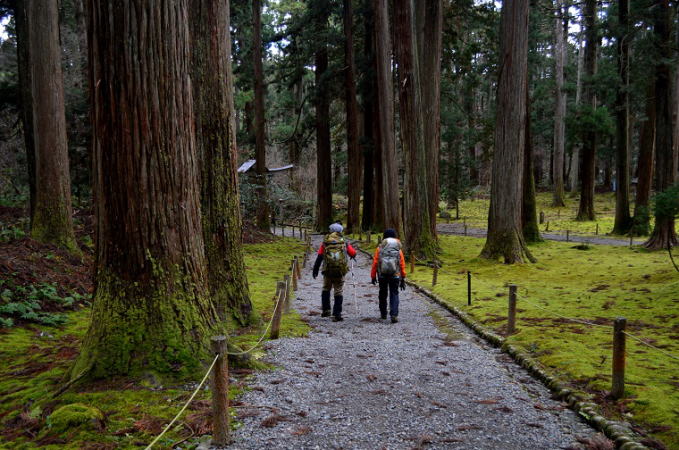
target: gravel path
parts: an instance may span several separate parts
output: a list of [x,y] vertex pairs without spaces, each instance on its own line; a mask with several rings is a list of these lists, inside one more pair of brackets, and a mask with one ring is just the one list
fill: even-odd
[[[603,245],[624,246],[629,246],[629,238],[624,239],[600,237],[596,235],[579,235],[571,233],[568,237],[568,242]],[[446,224],[440,223],[436,225],[438,234],[465,235],[463,223],[454,223]],[[566,231],[562,233],[548,232],[540,232],[543,239],[556,241],[567,242]],[[486,237],[486,229],[467,227],[467,235],[474,237]],[[633,242],[636,244],[644,243],[645,239],[639,239],[635,238]]]
[[401,294],[400,323],[379,320],[377,289],[369,283],[369,259],[360,254],[355,269],[356,301],[350,273],[345,284],[344,322],[335,323],[319,316],[321,279],[312,280],[309,266],[304,270],[294,306],[314,329],[307,338],[286,338],[268,343],[268,361],[279,369],[259,373],[248,384],[253,388],[241,398],[240,421],[244,424],[234,435],[235,443],[229,448],[248,449],[400,449],[423,448],[488,449],[550,449],[581,448],[576,437],[590,437],[596,433],[577,419],[575,414],[550,398],[549,392],[505,355],[483,343],[444,310],[426,300],[410,288]]

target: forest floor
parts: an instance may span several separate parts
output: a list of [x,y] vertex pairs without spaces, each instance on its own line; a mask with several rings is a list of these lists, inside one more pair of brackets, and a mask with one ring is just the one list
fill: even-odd
[[251,389],[239,399],[248,410],[236,435],[232,448],[458,448],[492,449],[503,448],[584,448],[587,442],[604,439],[583,423],[565,405],[550,399],[550,392],[505,355],[481,341],[446,311],[430,302],[410,288],[401,293],[399,324],[379,319],[377,288],[369,283],[370,260],[361,254],[352,274],[347,275],[344,290],[344,321],[336,323],[319,315],[321,279],[312,280],[309,268],[303,273],[294,305],[313,329],[306,338],[287,338],[269,342],[266,361],[278,369],[258,373],[251,383]]

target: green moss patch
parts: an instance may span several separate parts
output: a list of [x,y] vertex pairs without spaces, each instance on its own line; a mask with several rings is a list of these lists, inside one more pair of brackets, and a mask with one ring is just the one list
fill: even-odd
[[[572,248],[572,244],[553,242],[542,243],[531,248],[538,260],[537,264],[506,265],[478,259],[484,240],[468,237],[442,236],[441,240],[443,268],[439,272],[437,285],[431,290],[450,304],[464,311],[486,327],[499,334],[506,334],[508,284],[518,284],[517,317],[517,332],[507,340],[532,356],[548,371],[603,405],[613,418],[629,420],[652,430],[653,435],[673,447],[679,446],[679,379],[677,361],[632,339],[627,342],[626,400],[611,402],[605,398],[611,383],[612,325],[616,317],[625,316],[628,321],[627,331],[645,342],[674,355],[679,355],[679,279],[664,254],[648,252],[637,248],[594,246],[587,252]],[[411,279],[425,288],[431,288],[432,269],[418,267]],[[467,306],[467,270],[472,272],[472,306]],[[595,325],[575,322],[571,318]]]

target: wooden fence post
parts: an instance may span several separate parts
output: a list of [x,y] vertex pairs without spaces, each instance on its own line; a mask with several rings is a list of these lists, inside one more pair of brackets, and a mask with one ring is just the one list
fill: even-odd
[[228,409],[229,403],[228,397],[229,383],[228,367],[227,338],[224,336],[216,336],[211,338],[211,348],[214,353],[219,355],[213,369],[212,378],[212,405],[213,423],[212,444],[216,446],[224,446],[230,443],[229,418],[229,413]]
[[629,239],[630,237],[629,242],[629,246],[632,247],[633,245],[633,235],[630,231]]
[[596,223],[596,229],[595,234],[598,235],[599,233],[599,225],[600,224]]
[[296,273],[297,280],[299,280],[300,277],[301,279],[301,270],[299,264],[299,257],[297,256],[296,255],[294,259],[295,263]]
[[438,262],[435,262],[434,264],[432,278],[432,287],[436,285],[437,284],[438,272]]
[[367,241],[369,245],[371,242],[371,232],[369,229],[367,232]]
[[291,296],[291,291],[290,293],[292,286],[291,275],[287,273],[284,277],[285,288],[284,293],[285,293],[284,302],[283,307],[284,305],[284,312],[289,312]]
[[281,223],[282,235],[284,238],[285,236],[285,226],[282,224]]
[[620,317],[614,321],[613,340],[613,352],[612,375],[612,383],[611,396],[616,399],[622,398],[624,396],[626,352],[626,338],[625,334],[626,322],[626,318]]
[[414,253],[411,253],[410,264],[410,270],[411,274],[414,274],[415,270],[415,257]]
[[464,236],[467,236],[467,226],[468,225],[464,224]]
[[472,275],[470,271],[467,271],[467,278],[468,302],[468,306],[471,306],[472,302],[472,293],[471,289],[472,283]]
[[292,287],[295,292],[298,290],[298,271],[297,267],[298,261],[296,256],[292,261]]
[[285,295],[286,287],[285,282],[279,281],[277,284],[277,288],[278,296],[274,299],[275,303],[275,307],[274,312],[270,334],[270,339],[276,339],[279,337],[280,325],[282,316],[282,312],[285,300],[286,294]]
[[509,284],[509,293],[508,316],[507,333],[508,335],[516,333],[516,296],[517,286],[513,284]]
[[539,223],[542,224],[544,223],[545,219],[545,214],[542,210],[539,215]]
[[570,240],[569,231],[567,228],[566,233],[566,242],[569,242]]

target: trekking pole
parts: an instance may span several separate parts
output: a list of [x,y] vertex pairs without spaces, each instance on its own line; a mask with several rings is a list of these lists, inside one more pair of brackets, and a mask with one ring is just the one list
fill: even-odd
[[352,258],[351,265],[352,284],[353,288],[353,302],[355,306],[357,316],[359,316],[360,318],[361,312],[359,306],[357,302],[356,287],[354,272],[353,267],[354,269],[354,261]]

